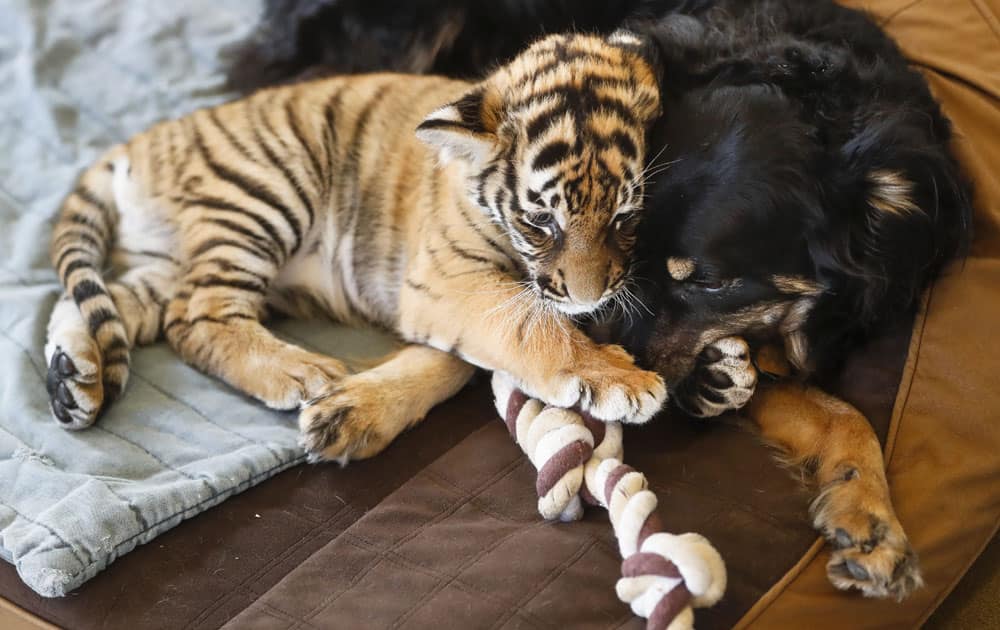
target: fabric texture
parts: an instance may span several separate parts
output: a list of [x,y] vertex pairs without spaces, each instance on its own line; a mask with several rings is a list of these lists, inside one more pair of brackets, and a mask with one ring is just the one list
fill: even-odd
[[[482,381],[432,412],[428,421],[404,435],[377,458],[341,469],[333,466],[298,467],[223,503],[134,551],[66,598],[44,599],[24,586],[11,566],[0,566],[0,596],[51,622],[73,628],[275,628],[378,627],[641,628],[644,624],[616,599],[613,588],[621,568],[606,514],[592,509],[580,523],[550,524],[537,517],[534,471],[490,409],[489,390]],[[996,6],[983,0],[882,0],[871,3],[910,56],[923,66],[963,137],[957,146],[964,165],[977,180],[977,236],[972,258],[938,282],[911,338],[909,325],[855,353],[834,392],[855,404],[872,421],[889,454],[889,475],[896,506],[926,570],[927,586],[902,605],[838,592],[827,582],[823,568],[828,555],[807,522],[808,495],[752,436],[726,423],[688,423],[668,417],[625,431],[625,461],[646,474],[660,500],[659,513],[671,531],[695,531],[707,536],[724,556],[730,577],[726,595],[715,607],[697,611],[697,628],[769,628],[914,627],[945,596],[994,531],[1000,514],[998,397],[994,383],[1000,357],[990,351],[1000,302],[997,162],[997,67]],[[35,263],[19,266],[21,277],[54,291],[41,250]],[[40,337],[47,303],[23,308],[28,327]],[[6,428],[12,406],[3,401],[0,424]],[[37,378],[30,362],[18,385]],[[329,327],[303,328],[319,339]],[[4,372],[2,397],[12,392]],[[209,379],[197,384],[225,391]],[[199,5],[206,12],[228,4]],[[1,356],[26,354],[20,348]]]
[[[79,171],[106,147],[122,141],[160,118],[177,115],[223,99],[220,51],[245,35],[256,19],[259,3],[242,0],[160,2],[103,0],[35,2],[10,0],[0,3],[0,141],[0,278],[0,557],[15,564],[24,582],[43,596],[62,596],[92,577],[115,558],[218,502],[302,461],[294,415],[271,412],[188,367],[163,345],[134,352],[131,379],[126,394],[93,429],[67,433],[50,417],[45,386],[44,335],[49,314],[60,289],[47,257],[51,221]],[[279,327],[284,336],[349,360],[386,352],[390,342],[376,334],[298,323]]]

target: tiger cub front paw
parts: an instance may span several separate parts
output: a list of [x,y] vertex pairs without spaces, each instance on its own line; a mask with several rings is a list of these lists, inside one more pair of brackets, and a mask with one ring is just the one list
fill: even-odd
[[600,346],[598,356],[590,356],[572,373],[578,384],[579,397],[578,405],[596,419],[607,421],[618,421],[628,423],[645,423],[658,412],[667,399],[667,389],[663,380],[657,373],[644,370],[637,367],[632,356],[619,346],[615,345]]
[[336,461],[343,466],[352,461],[372,457],[385,449],[407,423],[401,415],[406,408],[399,405],[392,405],[380,389],[377,381],[366,379],[364,375],[351,375],[331,384],[326,393],[304,404],[299,417],[300,445],[305,449],[310,462]]

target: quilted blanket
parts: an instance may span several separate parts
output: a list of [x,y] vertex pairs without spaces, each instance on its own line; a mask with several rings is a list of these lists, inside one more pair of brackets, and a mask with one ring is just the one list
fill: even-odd
[[[302,460],[293,415],[271,412],[182,364],[165,346],[155,346],[134,352],[131,380],[124,398],[93,428],[80,432],[65,432],[50,417],[45,389],[44,336],[48,317],[60,289],[47,255],[52,220],[78,172],[107,147],[159,120],[225,99],[220,55],[229,43],[242,39],[255,22],[260,2],[235,0],[157,2],[153,0],[1,0],[0,5],[0,249],[0,557],[14,564],[25,583],[42,596],[62,596],[85,582],[118,557],[184,520]],[[350,360],[385,353],[391,341],[381,336],[319,323],[279,323],[279,333],[299,343]]]

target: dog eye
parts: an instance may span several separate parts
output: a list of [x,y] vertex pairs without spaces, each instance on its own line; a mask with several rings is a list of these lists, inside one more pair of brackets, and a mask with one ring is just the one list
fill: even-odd
[[718,292],[722,290],[727,286],[726,282],[719,280],[699,279],[688,281],[699,289],[708,292]]

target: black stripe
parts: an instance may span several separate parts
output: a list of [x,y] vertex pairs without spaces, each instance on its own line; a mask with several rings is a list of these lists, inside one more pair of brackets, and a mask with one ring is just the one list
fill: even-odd
[[537,65],[532,68],[530,77],[524,79],[533,79],[540,78],[547,73],[564,67],[567,62],[582,61],[592,63],[605,63],[614,67],[620,67],[624,61],[611,58],[596,52],[578,49],[574,50],[563,48],[561,50],[553,49],[538,51],[542,54],[555,53],[555,59]]
[[98,234],[102,239],[106,239],[107,236],[104,225],[98,223],[91,218],[74,212],[71,212],[63,217],[62,221],[75,224],[89,228],[98,233]]
[[563,106],[558,105],[542,112],[534,117],[526,126],[526,139],[529,144],[536,142],[541,135],[552,125],[555,119],[562,116],[567,113],[567,108]]
[[[85,268],[93,270],[94,266],[92,263],[86,260],[74,260],[68,265],[63,274],[63,281],[68,280],[72,273],[78,269]],[[74,253],[68,250],[66,253]]]
[[414,290],[425,294],[432,299],[437,300],[442,299],[442,296],[438,293],[434,291],[428,286],[424,284],[415,282],[407,278],[406,285]]
[[223,238],[212,238],[203,242],[192,252],[191,257],[196,258],[214,249],[221,247],[232,247],[245,252],[257,258],[268,258],[266,250],[258,246],[255,248],[252,243]]
[[259,252],[269,258],[276,267],[280,267],[282,263],[278,256],[273,250],[272,243],[262,236],[243,226],[229,220],[217,217],[208,217],[204,220],[228,230],[235,232],[252,240],[259,249]]
[[282,260],[277,262],[279,266],[283,263],[283,258],[287,257],[288,253],[285,249],[285,244],[280,236],[276,227],[267,219],[228,201],[221,199],[210,197],[201,197],[188,203],[208,209],[235,213],[251,220],[255,223],[272,239],[273,243],[278,245],[282,251]]
[[245,159],[256,164],[256,159],[250,151],[248,147],[239,140],[226,125],[224,125],[217,115],[217,108],[208,109],[208,116],[213,125],[226,139],[233,148]]
[[342,93],[338,90],[331,95],[324,107],[324,116],[325,124],[324,129],[326,160],[327,160],[328,186],[332,185],[333,175],[335,171],[334,159],[339,138],[339,134],[336,124],[336,110],[340,106],[342,98]]
[[95,297],[107,295],[107,291],[99,284],[89,279],[84,279],[77,283],[72,290],[72,296],[77,305],[81,305],[87,301]]
[[476,254],[465,249],[442,232],[440,236],[445,239],[448,244],[450,250],[456,255],[465,259],[487,265],[494,268],[503,269],[503,267],[497,262]]
[[194,280],[191,284],[196,287],[203,288],[225,287],[253,293],[263,294],[267,289],[259,283],[235,279],[223,278],[214,274],[210,274]]
[[164,333],[178,326],[187,326],[191,327],[203,323],[211,323],[223,325],[229,323],[232,319],[247,320],[256,320],[257,318],[253,316],[240,313],[235,313],[221,317],[217,317],[206,315],[196,317],[189,321],[182,318],[175,319],[167,323],[164,328]]
[[68,229],[59,234],[55,241],[57,243],[67,240],[78,242],[83,242],[91,246],[99,252],[103,252],[105,248],[105,243],[86,232],[75,229]]
[[481,227],[473,218],[468,215],[464,204],[460,204],[459,209],[468,226],[473,229],[476,233],[489,247],[512,263],[513,261],[501,245],[495,240],[483,232]]
[[613,145],[616,146],[625,157],[634,159],[638,157],[638,149],[632,138],[622,131],[616,131],[612,133],[610,140]]
[[609,112],[617,114],[626,124],[638,126],[638,122],[630,107],[624,102],[619,99],[605,95],[600,95],[572,86],[559,86],[535,93],[515,105],[515,109],[522,109],[542,102],[557,96],[566,104],[567,110],[574,114],[578,120],[597,112]]
[[258,280],[261,284],[266,286],[270,282],[270,278],[235,264],[231,260],[224,258],[212,258],[198,261],[195,267],[205,264],[211,264],[217,266],[223,273],[238,273],[246,275]]
[[215,176],[233,185],[252,198],[275,210],[280,213],[293,233],[294,241],[291,251],[295,254],[301,245],[302,239],[302,231],[301,224],[290,209],[280,201],[279,196],[268,188],[265,184],[249,176],[241,174],[218,162],[208,149],[203,136],[195,127],[194,135],[198,149]]
[[128,366],[130,362],[127,354],[120,356],[105,356],[103,359],[103,367],[105,368],[121,366]]
[[563,141],[556,141],[547,145],[537,153],[532,162],[532,168],[537,171],[546,169],[556,165],[563,161],[569,155],[571,148],[567,142]]
[[304,132],[301,126],[301,122],[295,113],[293,108],[291,98],[285,102],[284,110],[286,114],[287,122],[290,129],[311,163],[315,173],[315,182],[318,189],[325,190],[325,173],[320,164],[318,159],[311,149]]
[[100,328],[106,323],[110,321],[120,321],[118,316],[113,310],[102,307],[94,310],[88,317],[88,328],[92,336],[96,336]]
[[160,307],[164,306],[166,300],[146,278],[141,278],[138,280],[151,299]]
[[119,350],[129,350],[128,342],[124,339],[120,337],[116,336],[102,349],[106,352],[111,352]]
[[[288,160],[276,154],[258,128],[251,119],[251,126],[256,141],[271,164],[281,172],[293,189],[300,202],[307,212],[308,218],[307,231],[315,221],[315,210],[306,190],[299,178],[287,164]],[[263,124],[270,137],[280,139],[280,136],[271,124],[265,108],[258,108],[258,118]]]
[[96,208],[108,219],[111,215],[111,211],[108,205],[95,193],[88,187],[81,183],[76,188],[72,193],[88,204]]

